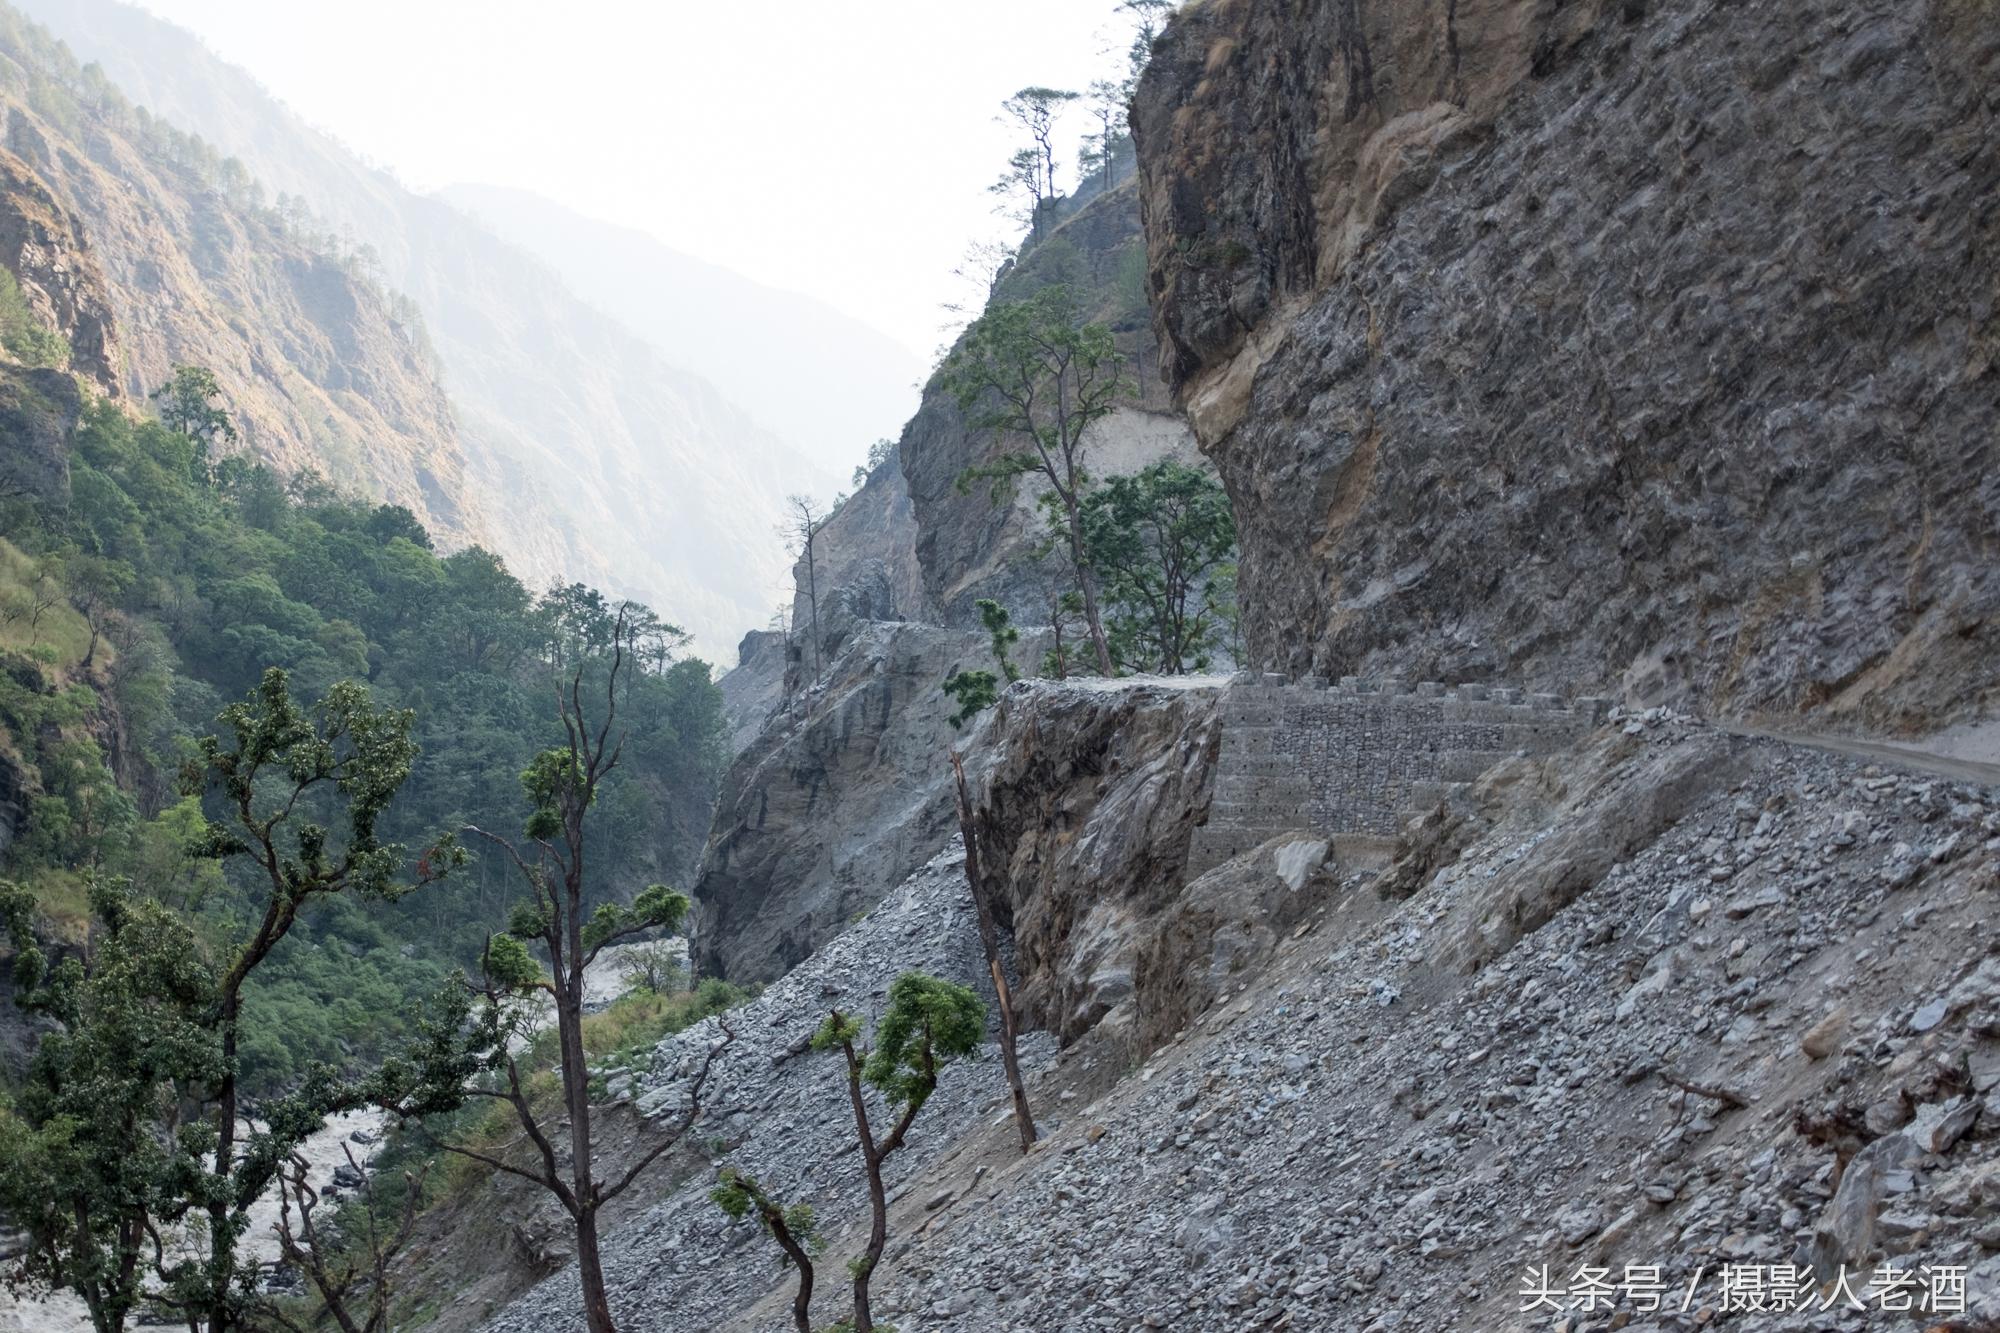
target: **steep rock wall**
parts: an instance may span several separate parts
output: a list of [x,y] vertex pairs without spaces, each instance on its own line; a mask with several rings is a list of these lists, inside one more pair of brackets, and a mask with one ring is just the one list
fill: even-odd
[[[957,829],[947,748],[978,743],[976,727],[958,732],[947,721],[954,708],[941,681],[958,668],[991,666],[986,634],[920,624],[879,622],[858,626],[818,682],[786,696],[757,739],[736,758],[724,780],[694,893],[702,922],[696,953],[701,970],[745,982],[773,980],[835,935],[943,848]],[[1041,652],[1032,635],[1021,649]]]
[[1021,980],[1019,998],[1025,1023],[1071,1042],[1132,996],[1140,944],[1182,887],[1193,834],[1208,814],[1221,727],[1222,679],[1181,677],[1117,682],[1029,681],[1010,690],[996,706],[973,777],[975,830],[986,889],[1012,930]]
[[917,531],[907,484],[894,454],[869,474],[862,485],[827,519],[815,538],[812,568],[802,553],[792,568],[793,595],[790,607],[794,659],[806,674],[811,671],[811,643],[816,616],[822,666],[838,654],[846,639],[867,621],[930,620],[922,570],[916,555]]
[[449,403],[414,329],[357,267],[314,250],[270,214],[233,201],[189,166],[162,160],[107,116],[82,115],[71,125],[50,120],[19,98],[15,85],[27,77],[16,67],[0,84],[0,189],[15,201],[7,234],[21,237],[17,252],[55,325],[70,335],[76,369],[139,400],[169,379],[177,363],[213,369],[247,450],[287,474],[310,469],[372,497],[405,505],[448,543],[484,537],[487,520],[465,502],[464,460]]
[[108,394],[118,395],[120,357],[106,282],[80,220],[61,206],[41,179],[20,158],[0,150],[0,263],[15,277],[31,308],[68,342],[71,368]]
[[1134,112],[1161,361],[1230,489],[1243,533],[1242,588],[1251,653],[1262,665],[1333,675],[1382,671],[1579,689],[1621,685],[1635,702],[1684,696],[1729,714],[1817,712],[1830,721],[1913,731],[1977,711],[1999,682],[2000,468],[1998,133],[1999,34],[1986,7],[1954,0],[1814,0],[1798,5],[1420,0],[1395,6],[1351,0],[1300,9],[1274,0],[1218,0],[1184,12],[1160,44]]
[[[1043,538],[1044,520],[1035,505],[1035,478],[1024,479],[1012,500],[996,503],[984,484],[961,493],[956,482],[963,473],[1019,446],[971,426],[948,393],[934,380],[925,390],[920,408],[903,431],[898,452],[916,525],[915,552],[931,612],[950,625],[978,625],[977,600],[993,597],[1009,609],[1017,623],[1048,623],[1050,590],[1025,556]],[[994,301],[1021,300],[1054,283],[1071,287],[1087,317],[1107,324],[1127,364],[1134,394],[1085,439],[1085,458],[1096,476],[1138,470],[1166,456],[1194,463],[1200,457],[1153,364],[1158,356],[1140,277],[1143,241],[1135,185],[1129,180],[1086,201],[1021,258],[1005,267],[991,294]]]

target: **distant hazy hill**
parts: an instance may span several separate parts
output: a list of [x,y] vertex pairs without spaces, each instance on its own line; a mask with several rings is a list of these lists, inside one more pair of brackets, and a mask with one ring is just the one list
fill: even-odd
[[[439,199],[415,195],[300,120],[243,71],[222,61],[190,33],[115,0],[22,0],[19,8],[49,26],[82,60],[95,62],[131,99],[243,161],[271,197],[301,198],[327,229],[376,251],[386,284],[411,296],[425,317],[457,419],[468,510],[485,514],[494,546],[529,579],[578,578],[644,598],[697,633],[706,652],[727,660],[740,633],[764,620],[788,588],[786,560],[776,541],[742,542],[742,533],[770,531],[787,491],[829,492],[838,476],[808,462],[702,378],[670,363],[653,342],[576,295],[553,270]],[[773,362],[774,384],[790,372]]]
[[643,232],[581,216],[534,193],[490,185],[457,185],[441,194],[555,268],[578,294],[645,336],[674,364],[701,375],[812,460],[843,469],[860,460],[872,440],[894,436],[914,410],[926,369],[915,355],[887,335],[813,298],[755,283],[740,274],[675,251]]
[[384,291],[361,264],[259,203],[253,183],[200,144],[134,109],[115,89],[90,76],[38,25],[0,4],[0,236],[10,267],[39,271],[36,286],[44,295],[77,285],[89,298],[65,319],[92,354],[76,366],[109,389],[139,402],[169,379],[176,364],[199,364],[214,371],[245,448],[289,474],[310,468],[348,488],[409,507],[447,545],[492,539],[493,525],[467,479],[468,465],[436,363],[407,304]]

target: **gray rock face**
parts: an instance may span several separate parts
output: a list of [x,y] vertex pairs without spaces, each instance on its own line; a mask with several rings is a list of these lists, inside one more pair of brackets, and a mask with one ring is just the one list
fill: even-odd
[[731,754],[739,754],[757,738],[771,714],[782,700],[788,653],[787,636],[778,630],[750,631],[739,644],[737,665],[716,680],[722,696],[724,716],[730,731]]
[[894,454],[830,517],[814,542],[814,568],[810,573],[803,555],[794,565],[791,622],[800,650],[795,684],[804,684],[809,674],[814,592],[816,582],[822,664],[836,657],[845,641],[863,621],[928,620],[926,594],[915,550],[917,531],[907,486]]
[[0,262],[15,276],[30,307],[64,338],[70,347],[70,366],[111,397],[119,395],[119,355],[111,302],[104,277],[80,220],[61,204],[27,164],[10,152],[0,152]]
[[[1518,794],[1404,900],[1386,904],[1369,889],[1323,897],[1262,963],[1227,973],[1230,993],[1115,1085],[1086,1088],[1049,1144],[922,1232],[879,1279],[880,1304],[906,1333],[1004,1333],[1028,1329],[1551,1329],[1569,1312],[1521,1315],[1522,1269],[1544,1265],[1566,1286],[1580,1265],[1658,1265],[1670,1290],[1700,1278],[1700,1305],[1716,1305],[1719,1264],[1810,1264],[1823,1232],[1859,1289],[1877,1264],[1965,1266],[1972,1309],[1993,1300],[1991,1210],[2000,1197],[2000,1137],[1966,1111],[1995,1047],[1982,1017],[2000,849],[2000,795],[1761,741],[1731,741],[1735,762],[1716,764],[1710,732],[1664,720],[1598,737],[1543,790]],[[1478,932],[1490,886],[1574,827],[1580,842],[1609,786],[1644,786],[1650,773],[1703,772],[1661,818],[1631,825],[1619,852],[1467,977],[1452,966]],[[1856,1015],[1858,1053],[1812,1063],[1795,1038],[1836,998]],[[1894,842],[1938,845],[1961,832],[1949,855],[1893,889],[1874,873]],[[1935,1152],[1908,1135],[1849,1137],[1855,1108],[1895,1101]],[[1569,1327],[1695,1327],[1698,1318],[1650,1319],[1623,1296]],[[1712,1321],[1756,1331],[1874,1325],[1769,1312]],[[1903,1024],[1915,1003],[1939,995],[1951,1016],[1920,1036]],[[1277,849],[1263,851],[1261,868],[1223,867],[1278,890]],[[942,1164],[913,1196],[951,1186]]]
[[1073,1041],[1131,995],[1142,942],[1183,881],[1193,830],[1208,814],[1220,726],[1221,679],[1186,677],[1154,680],[1022,682],[1004,694],[982,739],[974,818],[983,877],[1013,930],[1022,976],[1019,1000],[1025,1022]]
[[[725,778],[694,895],[701,909],[700,967],[742,981],[769,981],[800,961],[937,853],[957,829],[946,749],[969,739],[947,723],[954,706],[941,689],[942,680],[961,667],[991,666],[986,634],[911,623],[857,623],[820,682],[785,698],[760,737],[738,756]],[[1030,634],[1020,649],[1041,652]]]
[[1728,712],[1816,710],[1876,727],[1924,727],[1965,712],[2000,676],[2000,569],[1990,550],[2000,519],[2000,320],[1990,276],[1999,263],[2000,141],[1991,132],[2000,38],[1982,7],[1945,0],[1816,0],[1780,7],[1679,0],[1662,3],[1293,5],[1251,0],[1190,8],[1169,30],[1138,97],[1136,125],[1161,358],[1230,490],[1243,534],[1242,589],[1253,658],[1289,670],[1623,686],[1640,702],[1688,695]]
[[0,467],[0,481],[39,497],[67,501],[69,482],[69,439],[82,411],[82,399],[75,380],[63,371],[0,366]]

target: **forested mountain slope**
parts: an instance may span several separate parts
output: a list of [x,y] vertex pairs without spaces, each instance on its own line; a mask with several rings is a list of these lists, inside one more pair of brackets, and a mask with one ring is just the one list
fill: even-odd
[[552,270],[440,200],[414,194],[300,121],[245,73],[217,59],[193,35],[114,0],[36,0],[24,6],[136,101],[239,158],[288,215],[369,255],[387,286],[408,295],[425,318],[455,414],[466,468],[458,490],[466,506],[490,514],[493,546],[532,584],[566,574],[671,607],[708,651],[722,652],[746,629],[763,623],[785,590],[786,557],[775,543],[749,543],[739,559],[692,568],[689,562],[775,525],[785,493],[833,491],[837,476],[804,460],[695,374],[674,365],[641,335],[577,297]]
[[170,377],[173,365],[193,362],[212,370],[229,399],[245,449],[292,475],[307,470],[406,507],[455,545],[485,537],[488,519],[468,490],[455,424],[414,308],[383,291],[352,258],[342,259],[268,208],[242,168],[134,107],[98,75],[85,73],[42,32],[12,11],[0,11],[0,100],[10,197],[20,201],[44,196],[83,229],[106,307],[89,316],[93,325],[116,319],[116,354],[99,348],[96,373],[110,387],[139,400]]

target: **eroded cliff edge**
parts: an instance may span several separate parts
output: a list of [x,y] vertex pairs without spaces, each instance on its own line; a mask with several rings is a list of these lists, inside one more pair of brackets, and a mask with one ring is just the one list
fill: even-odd
[[1996,186],[2000,29],[1980,4],[1833,0],[1782,6],[1628,0],[1568,4],[1346,1],[1300,10],[1273,0],[1223,0],[1187,8],[1160,43],[1134,109],[1161,364],[1228,485],[1243,537],[1242,587],[1251,655],[1268,668],[1622,688],[1638,703],[1683,698],[1721,714],[1817,715],[1820,723],[1916,732],[1974,714],[2000,681],[1994,611],[2000,600],[2000,508]]

